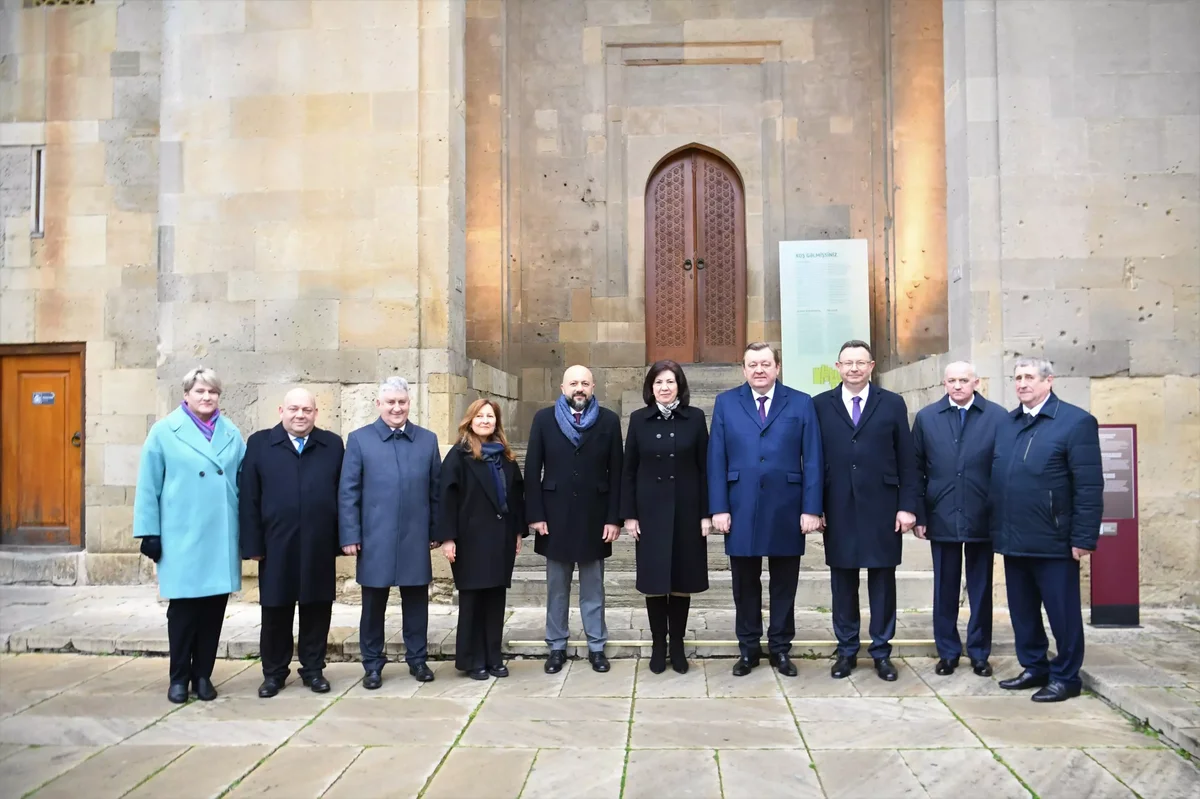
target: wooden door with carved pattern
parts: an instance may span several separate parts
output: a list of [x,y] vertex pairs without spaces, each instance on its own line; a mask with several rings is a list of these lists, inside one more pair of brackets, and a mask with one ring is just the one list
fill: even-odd
[[650,363],[665,358],[684,363],[739,363],[745,344],[746,269],[745,262],[745,212],[743,187],[734,169],[720,157],[701,149],[688,149],[662,162],[648,181],[646,195],[646,245],[645,249],[647,358]]

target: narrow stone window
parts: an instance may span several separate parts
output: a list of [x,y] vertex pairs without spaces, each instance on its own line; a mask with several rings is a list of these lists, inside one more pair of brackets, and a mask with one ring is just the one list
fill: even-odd
[[41,146],[33,147],[31,162],[31,236],[37,238],[43,237],[45,229],[45,148]]

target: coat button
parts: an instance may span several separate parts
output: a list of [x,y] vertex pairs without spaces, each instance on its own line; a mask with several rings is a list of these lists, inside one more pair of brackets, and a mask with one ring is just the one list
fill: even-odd
[[204,471],[200,471],[198,476],[202,478],[205,477],[205,473]]
[[502,514],[497,513],[496,516],[497,519],[501,519],[503,518]]
[[765,462],[765,457],[760,457],[760,462]]
[[671,437],[675,437],[675,435],[673,432],[668,435]]
[[218,469],[217,472],[218,475],[223,475],[223,471],[222,469]]
[[672,458],[674,457],[674,453],[672,453],[667,457]]
[[669,480],[674,480],[674,476],[673,475],[669,477]]
[[656,480],[657,482],[661,482],[662,480],[662,478],[661,477],[657,477]]
[[857,466],[856,465],[852,465],[852,470],[856,470],[857,468]]
[[661,433],[657,434],[656,435],[656,439],[661,439],[662,437]]

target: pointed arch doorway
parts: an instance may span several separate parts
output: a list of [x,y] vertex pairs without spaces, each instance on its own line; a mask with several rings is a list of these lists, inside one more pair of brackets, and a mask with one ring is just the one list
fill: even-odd
[[652,172],[645,192],[645,277],[647,361],[669,358],[681,363],[739,363],[746,343],[746,264],[744,191],[740,177],[731,164],[716,153],[693,146],[666,156]]

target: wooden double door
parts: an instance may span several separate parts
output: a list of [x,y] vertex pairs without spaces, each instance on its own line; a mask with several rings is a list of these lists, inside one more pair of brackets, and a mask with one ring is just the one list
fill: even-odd
[[81,517],[83,450],[83,373],[81,352],[17,352],[0,350],[0,544],[81,546]]
[[746,264],[744,191],[739,177],[732,166],[715,154],[699,149],[687,149],[661,162],[648,182],[645,198],[646,242],[645,249],[647,362],[669,359],[682,363],[740,363],[746,342]]

